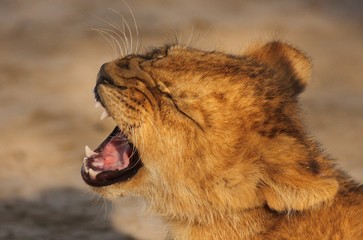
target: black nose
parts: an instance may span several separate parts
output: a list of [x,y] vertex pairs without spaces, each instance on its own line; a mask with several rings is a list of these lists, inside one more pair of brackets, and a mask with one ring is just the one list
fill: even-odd
[[113,84],[112,78],[108,75],[106,71],[106,67],[107,63],[106,63],[102,65],[99,71],[97,78],[96,87],[99,84]]
[[112,78],[108,75],[106,71],[106,67],[107,63],[106,63],[102,65],[97,76],[96,85],[94,89],[94,91],[95,97],[97,101],[100,101],[100,98],[97,89],[100,84],[104,84],[111,85],[109,84],[113,85],[113,83]]

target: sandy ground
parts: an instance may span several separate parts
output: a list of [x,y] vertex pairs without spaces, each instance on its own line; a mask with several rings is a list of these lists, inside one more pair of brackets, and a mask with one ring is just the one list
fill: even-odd
[[[111,204],[93,195],[82,181],[79,172],[83,156],[84,145],[97,146],[114,126],[111,120],[99,121],[100,112],[93,108],[92,88],[100,65],[114,57],[112,48],[97,32],[90,30],[94,27],[113,29],[99,18],[118,24],[122,19],[113,10],[117,11],[131,22],[129,11],[122,1],[108,1],[69,0],[57,1],[35,0],[30,1],[12,0],[0,0],[0,164],[0,239],[89,239],[161,239],[164,234],[163,222],[142,211],[140,199],[127,198],[118,203]],[[312,57],[314,65],[313,81],[301,98],[308,128],[343,169],[359,180],[363,181],[363,2],[358,0],[263,1],[211,0],[178,1],[160,0],[134,0],[129,2],[136,16],[143,45],[141,50],[164,43],[176,36],[185,42],[192,38],[192,45],[209,50],[215,49],[238,54],[251,43],[262,40],[281,38],[298,46]]]

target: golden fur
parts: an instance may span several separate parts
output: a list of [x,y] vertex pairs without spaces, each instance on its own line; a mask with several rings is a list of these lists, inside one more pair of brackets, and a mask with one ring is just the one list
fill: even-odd
[[311,70],[310,60],[301,52],[287,44],[276,41],[251,48],[244,55],[238,56],[215,52],[209,52],[188,48],[169,46],[155,49],[144,55],[130,55],[104,65],[103,70],[112,80],[112,84],[98,84],[97,90],[102,102],[116,123],[138,150],[143,164],[136,175],[127,181],[121,182],[105,187],[93,188],[106,197],[133,195],[142,196],[148,203],[152,211],[165,219],[169,227],[168,239],[231,239],[265,239],[363,239],[363,188],[334,166],[334,162],[324,155],[316,143],[306,133],[299,116],[298,96],[310,80]]

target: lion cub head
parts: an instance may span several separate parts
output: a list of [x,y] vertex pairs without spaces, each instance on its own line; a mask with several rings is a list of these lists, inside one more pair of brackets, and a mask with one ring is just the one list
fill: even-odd
[[240,56],[173,46],[162,47],[142,55],[131,55],[105,64],[101,67],[95,89],[96,99],[105,109],[104,117],[110,115],[118,126],[95,151],[88,149],[82,169],[83,179],[97,191],[107,197],[131,194],[141,196],[147,200],[154,211],[167,217],[196,221],[206,221],[230,212],[266,206],[277,211],[304,210],[326,201],[333,197],[337,190],[337,182],[332,176],[330,163],[323,157],[315,143],[308,138],[299,119],[297,98],[310,79],[311,67],[309,59],[296,49],[282,42],[272,42],[265,45],[257,46]]

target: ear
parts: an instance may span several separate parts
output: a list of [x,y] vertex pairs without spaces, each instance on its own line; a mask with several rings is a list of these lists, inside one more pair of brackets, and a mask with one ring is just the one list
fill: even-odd
[[338,184],[331,164],[328,160],[321,156],[314,156],[314,154],[310,154],[306,151],[305,146],[297,144],[293,145],[286,144],[285,146],[279,144],[278,148],[274,149],[274,153],[265,155],[268,159],[264,159],[265,170],[268,176],[263,180],[264,184],[261,188],[263,197],[269,207],[277,211],[300,211],[310,209],[333,199],[338,190]]
[[248,50],[247,54],[252,57],[275,70],[279,77],[284,83],[286,87],[293,91],[293,95],[297,95],[303,91],[311,78],[311,69],[312,67],[310,59],[306,56],[299,50],[287,44],[278,41],[274,41],[263,45],[258,45]]

